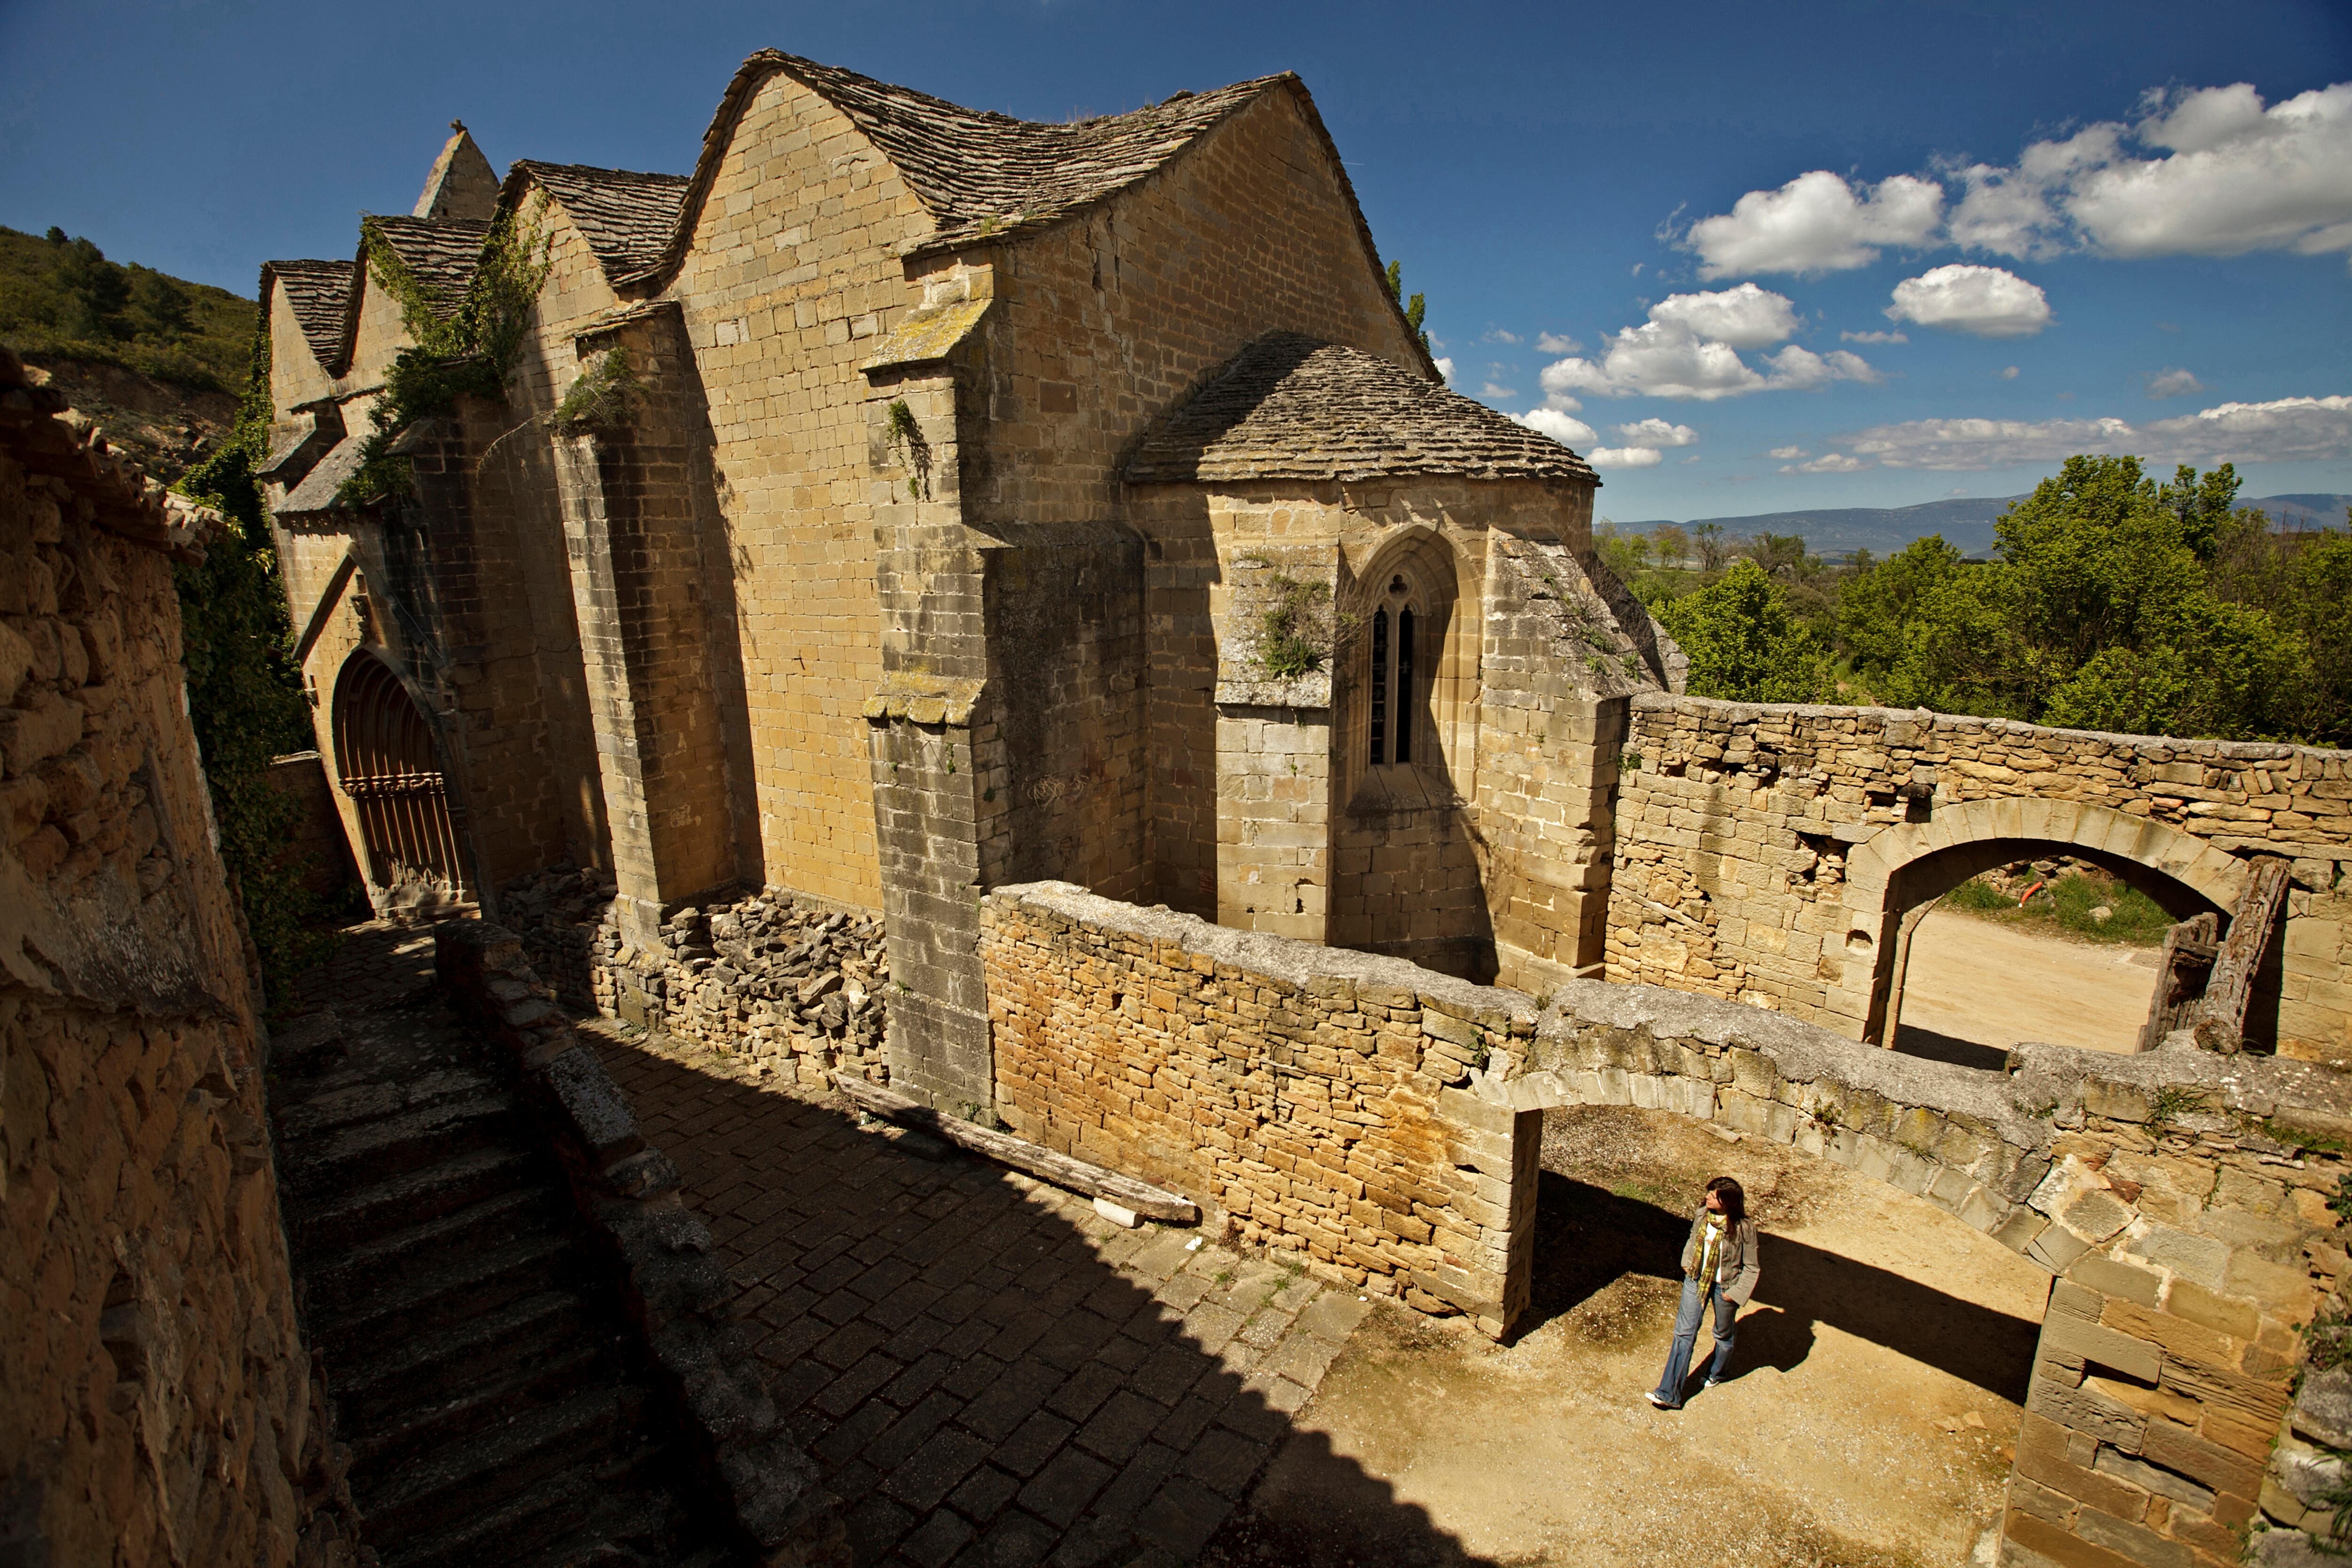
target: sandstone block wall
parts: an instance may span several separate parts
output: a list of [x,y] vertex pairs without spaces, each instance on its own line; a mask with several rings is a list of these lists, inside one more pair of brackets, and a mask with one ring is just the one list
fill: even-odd
[[2352,965],[2344,873],[2352,863],[2352,755],[2304,747],[2102,735],[1917,711],[1738,705],[1647,695],[1633,697],[1619,779],[1607,943],[1607,977],[1735,998],[1853,1034],[1881,1038],[1905,916],[1961,876],[2047,843],[2091,851],[2172,899],[2201,899],[2227,912],[2250,857],[2276,854],[2293,862],[2293,884],[2280,944],[2257,988],[2252,1029],[2288,1056],[2352,1064]]
[[1115,904],[1067,884],[1038,883],[991,892],[982,904],[982,956],[987,976],[997,1079],[995,1110],[1016,1133],[1035,1142],[1182,1192],[1245,1242],[1298,1254],[1318,1275],[1436,1312],[1464,1312],[1498,1336],[1525,1303],[1526,1269],[1513,1270],[1531,1237],[1536,1138],[1511,1111],[1464,1092],[1471,1071],[1534,1031],[1529,1001],[1393,960],[1211,925],[1195,917]]
[[352,1563],[343,1498],[299,1333],[268,1139],[258,1027],[239,924],[213,842],[208,797],[185,711],[179,610],[170,552],[199,549],[207,523],[175,513],[141,478],[33,400],[7,351],[0,349],[0,1551],[25,1562],[84,1564]]

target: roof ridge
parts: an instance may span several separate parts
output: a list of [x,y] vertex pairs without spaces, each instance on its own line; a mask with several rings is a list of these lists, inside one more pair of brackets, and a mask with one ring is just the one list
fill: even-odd
[[[344,320],[358,269],[354,261],[327,258],[267,260],[261,267],[257,297],[267,312],[269,287],[274,278],[285,286],[289,305],[317,361],[331,376],[336,375],[344,337]],[[330,270],[337,278],[331,289],[315,287]]]

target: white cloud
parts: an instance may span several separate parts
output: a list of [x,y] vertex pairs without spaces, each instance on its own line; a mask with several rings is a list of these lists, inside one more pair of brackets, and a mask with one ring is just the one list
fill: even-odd
[[2253,86],[2242,82],[2221,87],[2150,90],[2135,122],[2095,122],[2063,139],[2031,142],[2012,165],[1948,162],[1931,179],[1897,174],[1872,187],[1822,170],[1804,173],[1777,190],[1748,191],[1724,214],[1701,219],[1682,238],[1701,258],[1703,277],[1736,272],[1816,272],[1864,267],[1885,247],[1956,246],[2027,259],[2082,249],[2123,258],[2171,255],[2234,256],[2264,249],[2315,254],[2352,253],[2352,82],[2341,82],[2267,106]]
[[2004,368],[2000,373],[2000,379],[2012,381],[2018,379],[2021,373],[2020,367],[2011,365]]
[[1573,354],[1581,349],[1580,341],[1571,336],[1546,331],[1539,334],[1537,339],[1537,346],[1540,352],[1556,354]]
[[1802,446],[1790,445],[1771,449],[1769,454],[1771,458],[1781,461],[1790,461],[1805,458],[1810,455]]
[[1945,192],[1937,183],[1907,175],[1895,175],[1873,189],[1851,187],[1839,174],[1815,170],[1799,176],[1776,191],[1752,191],[1739,197],[1729,214],[1704,218],[1692,225],[1684,243],[1702,256],[1701,277],[1714,278],[1738,272],[1811,273],[1859,267],[1877,259],[1881,246],[1916,246],[1927,242],[1941,220]]
[[1496,327],[1489,330],[1480,341],[1499,342],[1516,345],[1523,341],[1522,336]]
[[2205,391],[2202,384],[2188,369],[2168,368],[2156,374],[2148,382],[2147,394],[2153,400]]
[[1892,292],[1893,304],[1884,311],[1890,319],[1997,340],[2037,335],[2052,319],[2045,294],[2039,287],[2001,268],[1951,263],[1898,283]]
[[1848,330],[1841,330],[1840,341],[1870,344],[1905,344],[1908,342],[1907,335],[1898,330],[1873,330],[1858,332]]
[[1812,474],[1857,472],[1871,465],[1866,462],[1831,451],[1809,462],[1782,466],[1780,472]]
[[1598,442],[1598,435],[1592,427],[1565,413],[1553,408],[1539,408],[1522,414],[1509,415],[1514,421],[1571,447],[1587,448]]
[[1717,340],[1740,350],[1761,348],[1792,337],[1799,324],[1791,301],[1750,281],[1720,291],[1673,295],[1650,308],[1650,320],[1685,328],[1697,337]]
[[1662,460],[1662,452],[1651,447],[1633,446],[1622,448],[1597,448],[1587,454],[1587,460],[1595,469],[1637,468],[1657,465]]
[[2233,402],[2137,426],[2116,417],[2032,422],[1972,418],[1906,422],[1864,429],[1845,444],[1887,467],[1958,471],[2053,464],[2077,453],[2131,454],[2155,465],[2187,462],[2197,465],[2352,458],[2352,396],[2288,398],[2256,403]]
[[1454,361],[1449,357],[1438,357],[1433,361],[1443,380],[1450,385],[1453,380],[1454,370]]
[[1516,389],[1505,387],[1489,379],[1483,384],[1480,395],[1485,398],[1500,401],[1515,399],[1519,395]]
[[1796,331],[1798,321],[1790,299],[1748,282],[1728,290],[1672,296],[1649,308],[1647,322],[1617,331],[1598,360],[1570,356],[1546,367],[1539,377],[1550,407],[1577,408],[1574,394],[1643,395],[1709,401],[1764,391],[1809,389],[1843,379],[1875,383],[1880,374],[1858,356],[1841,349],[1823,357],[1793,343],[1761,360],[1761,370],[1742,359],[1740,350],[1780,341]]
[[1674,423],[1660,418],[1652,417],[1630,423],[1620,423],[1614,427],[1619,437],[1629,444],[1662,447],[1678,447],[1696,444],[1700,438],[1698,433],[1691,426]]

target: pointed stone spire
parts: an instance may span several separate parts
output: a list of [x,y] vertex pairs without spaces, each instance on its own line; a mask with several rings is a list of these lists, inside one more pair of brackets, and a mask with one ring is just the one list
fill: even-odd
[[488,161],[460,120],[451,120],[452,134],[437,156],[412,214],[418,218],[488,221],[495,215],[500,183]]

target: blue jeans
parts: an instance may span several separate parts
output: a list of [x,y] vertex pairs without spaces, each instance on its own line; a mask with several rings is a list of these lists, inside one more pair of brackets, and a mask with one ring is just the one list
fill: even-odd
[[1685,1279],[1672,1348],[1656,1393],[1670,1405],[1680,1406],[1699,1326],[1710,1301],[1715,1309],[1712,1357],[1708,1376],[1720,1380],[1727,1371],[1736,1338],[1737,1307],[1723,1293],[1720,1285],[1709,1281],[1704,1287],[1696,1278]]

